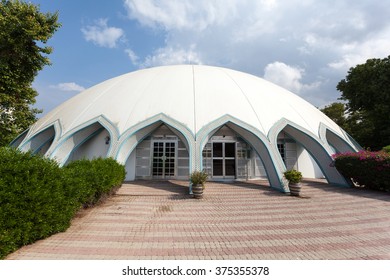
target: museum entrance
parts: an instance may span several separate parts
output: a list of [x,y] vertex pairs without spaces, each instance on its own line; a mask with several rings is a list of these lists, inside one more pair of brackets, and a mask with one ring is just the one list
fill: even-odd
[[258,155],[254,152],[252,147],[238,134],[227,126],[225,125],[217,130],[207,141],[202,150],[202,162],[201,169],[205,171],[209,176],[209,180],[242,180],[246,180],[258,178],[266,178],[266,173],[262,164],[262,162]]
[[170,141],[153,141],[153,153],[152,170],[152,174],[154,178],[167,179],[175,177],[176,153],[176,147],[177,141]]
[[235,148],[236,142],[213,142],[212,146],[213,146],[212,154],[213,158],[213,177],[218,178],[218,177],[223,178],[235,178],[236,172],[236,163],[235,154],[236,156]]

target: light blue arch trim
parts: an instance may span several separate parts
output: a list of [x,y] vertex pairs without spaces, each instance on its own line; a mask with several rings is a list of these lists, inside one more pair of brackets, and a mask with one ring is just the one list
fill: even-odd
[[[332,156],[332,151],[326,142],[325,143],[318,137],[314,134],[303,127],[284,118],[282,118],[276,123],[272,126],[268,134],[268,137],[272,143],[277,143],[277,137],[279,133],[283,130],[293,139],[304,147],[316,162],[329,183],[342,186],[349,186],[348,181],[333,167],[329,167],[332,161],[331,154]],[[295,136],[300,135],[308,138],[311,143],[307,141],[301,141]],[[317,158],[323,155],[328,161],[327,163],[323,162]],[[312,151],[317,147],[321,154],[316,154]],[[313,143],[316,147],[308,147]],[[288,132],[290,126],[292,131]],[[298,134],[294,136],[297,132]],[[279,155],[280,159],[282,157]]]
[[[54,140],[55,136],[53,136],[49,138],[48,137],[47,141],[43,142],[37,149],[34,149],[36,150],[32,153],[37,154],[42,148],[43,147],[47,144],[47,143],[55,141]],[[47,148],[50,149],[50,148],[51,147]],[[46,150],[45,154],[47,152]]]
[[27,136],[28,132],[29,132],[30,128],[29,128],[25,130],[21,133],[14,139],[9,143],[10,148],[11,147],[18,148],[20,145],[24,140]]
[[[160,126],[163,124],[167,125],[175,134],[180,133],[183,137],[186,142],[185,144],[188,150],[190,160],[190,164],[189,168],[190,172],[192,171],[193,163],[191,159],[193,158],[193,153],[195,145],[195,138],[193,133],[183,124],[171,118],[166,115],[161,113],[150,118],[126,130],[119,138],[118,143],[118,147],[115,152],[113,157],[120,163],[125,164],[132,151],[136,148],[136,146]],[[126,147],[127,142],[133,137],[137,137],[137,133],[140,138],[135,140],[133,145]]]
[[63,165],[66,164],[70,156],[81,146],[86,142],[94,137],[100,133],[106,128],[103,127],[101,127],[99,128],[90,134],[74,146],[71,151],[68,155],[63,162]]
[[98,130],[100,130],[99,133],[103,130],[97,129],[89,134],[83,139],[82,139],[77,143],[70,148],[70,150],[65,152],[65,156],[61,159],[57,159],[56,155],[65,143],[77,134],[82,132],[82,131],[95,124],[100,124],[103,128],[107,130],[110,136],[110,142],[108,151],[106,156],[109,156],[113,148],[113,143],[116,144],[118,137],[118,131],[117,127],[109,120],[103,115],[101,115],[84,123],[76,127],[69,131],[56,141],[56,145],[51,149],[47,153],[48,156],[57,160],[62,167],[67,161],[69,157],[73,152],[78,147],[87,140],[96,135],[95,132]]
[[272,145],[267,137],[260,131],[256,128],[232,116],[227,114],[201,128],[197,134],[197,146],[198,156],[197,158],[198,162],[197,166],[201,171],[202,165],[202,151],[211,136],[224,125],[225,125],[234,131],[254,148],[264,165],[270,185],[274,188],[285,193],[289,191],[283,176],[283,163],[275,155],[277,151]]
[[211,137],[216,131],[224,125],[230,122],[235,124],[241,127],[247,131],[252,133],[256,135],[263,143],[270,143],[270,142],[266,136],[259,130],[257,128],[250,125],[228,114],[226,114],[202,127],[197,133],[196,138],[197,142],[200,143],[200,147],[203,149],[207,142],[206,139]]
[[[328,137],[326,136],[327,132],[328,131],[334,134],[338,139],[338,140],[343,142],[349,148],[348,150],[352,152],[357,152],[361,148],[359,144],[343,130],[340,128],[344,134],[343,137],[338,133],[334,130],[332,129],[328,126],[321,122],[320,121],[319,131],[319,135],[321,140],[329,146],[334,146],[329,141]],[[336,147],[334,147],[338,150],[341,150]],[[351,141],[353,140],[354,142]]]
[[[29,131],[31,131],[31,127],[27,132],[27,134],[25,137],[21,142],[18,147],[18,149],[22,151],[26,151],[26,145],[30,144],[33,140],[46,131],[52,128],[53,128],[54,132],[54,135],[45,140],[43,143],[38,146],[38,148],[32,149],[28,149],[30,150],[34,153],[35,153],[49,141],[53,141],[51,145],[48,150],[52,147],[56,139],[60,138],[61,128],[60,124],[58,120],[57,120],[52,123],[48,125],[47,125],[34,133],[33,135],[29,135]],[[45,156],[47,153],[46,151]]]
[[[138,129],[131,132],[128,130],[129,133],[126,133],[126,135],[122,135],[119,139],[118,144],[118,148],[116,152],[115,151],[114,159],[118,161],[121,164],[125,164],[132,151],[136,148],[136,146],[140,143],[149,135],[164,123],[161,121],[157,121],[154,123],[150,124],[145,127],[139,128]],[[126,147],[126,145],[131,138],[136,136],[139,133],[141,133],[138,140],[128,147]]]
[[350,142],[355,146],[355,150],[358,151],[363,150],[363,148],[351,135],[341,128],[340,128],[347,139],[349,139]]

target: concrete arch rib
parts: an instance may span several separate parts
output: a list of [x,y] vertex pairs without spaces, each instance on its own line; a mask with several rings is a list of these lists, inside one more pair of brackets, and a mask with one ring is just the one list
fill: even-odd
[[103,131],[106,130],[108,135],[106,137],[106,145],[108,144],[107,152],[101,155],[96,156],[109,157],[113,149],[116,144],[118,137],[118,133],[117,128],[104,116],[102,115],[85,123],[77,127],[66,133],[55,142],[52,146],[47,153],[47,156],[56,160],[59,164],[61,166],[65,165],[69,158],[72,153],[78,148],[89,140],[98,135]]
[[[119,138],[117,147],[113,152],[113,157],[121,164],[125,164],[128,158],[132,152],[143,139],[148,136],[159,127],[164,124],[170,129],[182,140],[188,151],[190,159],[194,158],[193,157],[193,153],[195,145],[194,135],[190,131],[186,126],[174,120],[163,114],[159,114],[138,124],[124,132]],[[193,163],[190,161],[190,172],[192,169]]]
[[27,135],[29,131],[29,129],[28,129],[24,131],[15,138],[9,145],[10,146],[14,148],[18,148],[22,142],[23,142]]
[[47,154],[48,150],[53,146],[56,139],[58,139],[60,130],[60,126],[58,121],[57,121],[43,128],[37,132],[33,135],[29,135],[30,130],[25,132],[19,137],[23,137],[23,134],[25,134],[23,140],[19,142],[18,149],[22,151],[30,151],[34,153],[39,153],[43,155]]
[[[324,124],[320,123],[319,131],[320,139],[324,142],[328,144],[328,146],[333,147],[337,153],[348,152],[356,152],[360,150],[361,148],[360,146],[351,141],[351,138],[345,131],[341,131],[344,133],[343,137],[339,135],[340,134],[336,132]],[[348,139],[350,141],[348,141],[344,139]]]
[[277,136],[282,130],[286,133],[297,142],[301,144],[308,152],[313,158],[316,162],[329,183],[344,186],[349,186],[347,181],[335,168],[331,166],[332,160],[331,156],[333,152],[331,148],[323,141],[317,136],[312,133],[306,129],[290,121],[283,118],[279,121],[271,128],[269,132],[268,137],[272,143],[277,143]]
[[276,156],[278,152],[276,146],[272,145],[265,135],[257,129],[229,115],[226,115],[222,117],[202,128],[197,135],[197,144],[196,148],[198,157],[197,167],[199,171],[202,167],[202,151],[211,136],[221,127],[225,125],[234,131],[249,143],[256,152],[262,161],[271,187],[283,192],[288,192],[288,188],[283,177],[283,161]]

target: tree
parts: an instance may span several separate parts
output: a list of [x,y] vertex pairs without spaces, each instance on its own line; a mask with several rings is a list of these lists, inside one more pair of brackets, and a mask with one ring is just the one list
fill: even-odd
[[390,143],[390,56],[383,59],[369,59],[363,64],[350,68],[346,77],[338,83],[337,88],[342,94],[340,99],[346,101],[346,104],[351,134],[362,146],[371,148],[374,150],[379,150]]
[[39,11],[39,6],[17,0],[1,0],[0,5],[0,146],[6,145],[19,134],[36,121],[36,114],[41,111],[31,107],[35,102],[35,98],[38,93],[32,87],[32,83],[38,72],[46,65],[51,65],[47,55],[52,52],[52,48],[46,45],[48,40],[61,25],[57,22],[59,13],[43,13]]
[[347,120],[345,113],[346,109],[344,103],[336,102],[335,102],[319,110],[321,110],[324,114],[325,114],[337,124],[345,130],[346,130],[346,118]]
[[363,122],[362,120],[366,117],[360,112],[353,112],[348,114],[347,111],[346,104],[338,102],[335,102],[319,110],[325,114],[355,139],[360,143],[368,143],[370,139],[367,139],[367,136],[370,136],[372,132],[372,126],[367,119]]

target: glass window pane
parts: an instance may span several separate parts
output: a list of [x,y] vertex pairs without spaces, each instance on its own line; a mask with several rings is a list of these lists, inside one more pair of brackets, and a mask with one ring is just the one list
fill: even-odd
[[235,176],[235,160],[233,159],[226,159],[225,162],[225,175],[228,176]]
[[235,157],[235,143],[225,143],[225,157]]
[[214,159],[213,162],[213,176],[223,176],[223,160],[221,159]]
[[223,156],[222,151],[222,144],[224,143],[213,143],[213,157],[221,157]]

